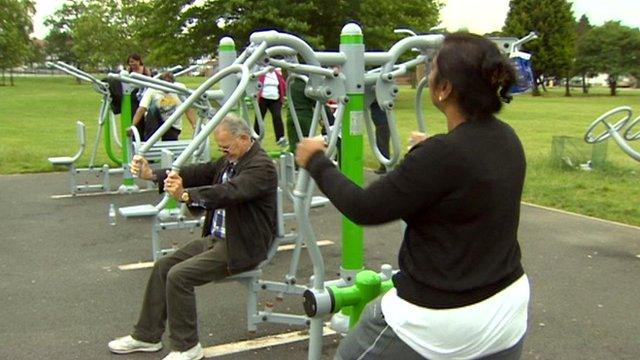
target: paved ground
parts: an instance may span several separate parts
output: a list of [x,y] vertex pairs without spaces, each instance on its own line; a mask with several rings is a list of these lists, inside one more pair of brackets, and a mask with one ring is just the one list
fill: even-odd
[[[0,219],[0,230],[4,237],[0,245],[0,359],[160,359],[166,352],[118,357],[107,352],[106,343],[114,337],[127,334],[136,318],[149,269],[121,271],[118,265],[150,260],[150,223],[146,220],[119,220],[116,226],[108,225],[107,212],[110,202],[120,206],[157,202],[158,195],[150,192],[141,194],[51,199],[51,195],[62,194],[68,191],[66,173],[0,176]],[[640,229],[534,207],[523,204],[520,231],[524,265],[532,283],[532,294],[530,324],[523,359],[639,359],[640,352]],[[266,325],[253,335],[246,331],[243,293],[241,285],[231,283],[205,286],[198,290],[201,341],[205,347],[304,329],[277,325]],[[399,244],[399,223],[366,229],[366,267],[376,269],[383,263],[397,264],[395,257]],[[339,216],[331,206],[311,211],[318,239],[333,240],[337,244],[322,248],[330,279],[339,267]],[[297,343],[223,356],[222,359],[306,359],[306,341]],[[287,269],[289,252],[281,252],[267,269],[265,278],[278,281]],[[300,298],[286,298],[275,310],[302,314]],[[330,359],[335,351],[339,338],[326,337],[322,358]],[[305,279],[312,273],[306,254],[302,259],[298,279]],[[184,240],[198,235],[185,232],[175,232],[162,235],[166,241],[176,236]]]

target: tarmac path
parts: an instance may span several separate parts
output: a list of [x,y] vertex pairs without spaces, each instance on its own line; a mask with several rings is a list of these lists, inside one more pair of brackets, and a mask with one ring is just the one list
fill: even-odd
[[[113,195],[52,199],[53,195],[67,192],[67,173],[0,176],[0,230],[4,237],[0,245],[0,359],[160,359],[165,353],[116,356],[109,353],[106,344],[110,339],[128,334],[136,319],[149,269],[122,271],[117,266],[150,260],[150,221],[145,219],[127,220],[119,218],[116,227],[108,224],[107,213],[110,202],[122,206],[157,202],[159,198],[155,192],[127,195]],[[519,233],[524,265],[532,285],[529,331],[522,359],[640,359],[640,229],[523,204]],[[234,283],[205,285],[197,290],[201,341],[205,347],[236,342],[305,329],[265,323],[254,335],[246,331],[244,291],[241,285]],[[377,270],[382,263],[397,265],[396,256],[400,241],[400,224],[394,223],[366,229],[366,267]],[[312,210],[311,218],[318,240],[330,240],[336,243],[322,248],[329,279],[335,277],[340,261],[340,236],[339,213],[331,206]],[[225,359],[307,359],[306,340],[295,343],[242,352],[219,357]],[[267,280],[280,280],[288,267],[289,251],[281,251],[265,270]],[[277,303],[275,311],[303,314],[301,298],[286,297],[284,302]],[[323,359],[332,359],[340,336],[325,336]],[[188,240],[200,234],[186,231],[171,231],[161,236],[169,243],[172,239]],[[300,262],[299,282],[305,283],[312,271],[305,253]],[[370,181],[375,176],[368,172],[367,177]],[[265,296],[262,301],[273,301]]]

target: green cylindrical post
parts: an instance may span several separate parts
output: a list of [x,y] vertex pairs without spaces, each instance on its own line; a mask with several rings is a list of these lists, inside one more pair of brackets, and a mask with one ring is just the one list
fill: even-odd
[[103,132],[104,140],[104,144],[107,155],[110,159],[112,161],[118,166],[122,166],[122,162],[120,158],[119,160],[117,157],[114,153],[112,148],[111,139],[110,119],[106,119],[104,124],[104,134]]
[[[351,23],[343,27],[340,38],[340,51],[346,55],[347,60],[342,69],[347,79],[346,88],[349,101],[342,120],[342,136],[340,166],[343,173],[357,185],[363,185],[363,139],[362,132],[364,124],[364,47],[362,31],[358,25]],[[362,270],[364,266],[363,256],[364,252],[363,240],[364,236],[362,228],[343,216],[342,227],[342,268],[345,273],[352,273]]]
[[128,168],[129,160],[129,147],[130,142],[129,137],[127,134],[127,130],[132,124],[132,106],[131,93],[129,89],[123,91],[120,120],[121,124],[120,128],[122,143],[122,163],[125,168],[123,176],[123,186],[128,187],[133,187],[135,184],[135,180],[131,175]]
[[[224,37],[219,41],[218,53],[219,69],[223,69],[233,64],[237,58],[237,54],[235,44],[232,38],[228,37]],[[223,91],[223,102],[227,102],[226,101],[238,85],[238,78],[234,76],[228,76],[220,81],[221,90]]]

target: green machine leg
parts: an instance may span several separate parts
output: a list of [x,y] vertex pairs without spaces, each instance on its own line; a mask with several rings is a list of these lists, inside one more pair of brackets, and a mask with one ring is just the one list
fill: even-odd
[[123,193],[131,193],[139,191],[138,187],[135,183],[133,176],[130,171],[129,165],[132,155],[130,154],[131,148],[131,142],[127,133],[127,129],[132,125],[132,110],[131,89],[124,89],[121,110],[120,123],[121,121],[120,134],[122,141],[122,155],[123,177],[123,183],[119,188],[118,192]]

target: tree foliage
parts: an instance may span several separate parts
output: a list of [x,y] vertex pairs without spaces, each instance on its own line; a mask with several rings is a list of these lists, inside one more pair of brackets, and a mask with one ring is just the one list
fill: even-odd
[[[502,31],[509,36],[523,37],[531,31],[535,31],[540,36],[537,40],[527,43],[524,47],[533,54],[532,63],[536,77],[545,76],[566,77],[570,75],[575,54],[575,22],[570,3],[566,0],[510,0],[510,8]],[[534,94],[538,93],[537,86],[534,86]]]
[[73,32],[75,28],[77,20],[82,14],[86,7],[83,1],[79,0],[71,0],[65,2],[62,7],[44,21],[45,26],[50,28],[49,34],[45,37],[46,47],[46,53],[49,58],[72,64],[78,64],[78,59],[76,55],[72,50],[74,41]]
[[79,66],[87,66],[93,69],[101,67],[114,67],[124,61],[129,53],[136,50],[135,38],[135,26],[131,26],[135,21],[136,14],[134,13],[135,5],[115,0],[73,0],[68,2],[44,23],[52,27],[46,39],[48,43],[49,55],[59,60],[70,62]]
[[638,73],[640,69],[640,30],[636,28],[632,28],[622,25],[617,21],[610,21],[600,26],[594,27],[587,32],[579,43],[578,52],[581,68],[585,71],[591,73],[605,73],[609,75],[609,84],[611,91],[611,95],[616,95],[617,80],[620,75]]
[[[29,35],[33,29],[31,17],[35,12],[34,2],[27,0],[0,0],[0,34],[0,69],[2,72],[2,83],[4,86],[5,80],[4,72],[6,68],[7,70],[20,65],[29,57],[31,49],[31,42]],[[11,75],[11,85],[13,85],[13,78]]]
[[49,53],[61,60],[93,66],[111,66],[123,61],[128,53],[135,52],[143,54],[146,62],[158,66],[163,66],[186,63],[190,60],[215,53],[219,40],[224,36],[233,37],[239,50],[247,45],[251,33],[258,30],[274,29],[300,36],[317,50],[338,49],[341,28],[351,20],[361,24],[368,49],[386,49],[400,37],[393,32],[394,28],[409,28],[417,32],[425,32],[438,23],[440,4],[437,0],[422,0],[406,2],[391,0],[310,0],[305,2],[289,0],[211,0],[207,1],[181,0],[155,0],[132,2],[116,0],[69,0],[46,22],[52,29],[47,37]]

